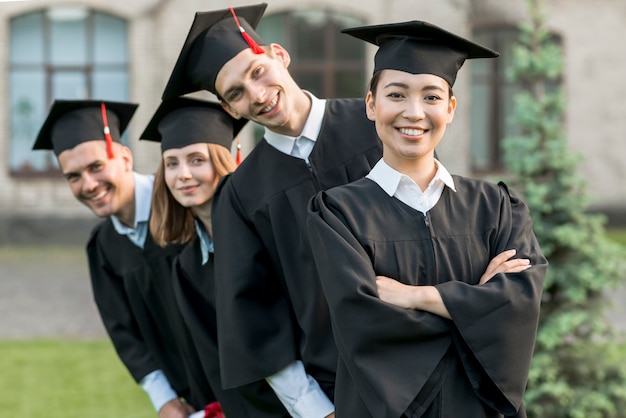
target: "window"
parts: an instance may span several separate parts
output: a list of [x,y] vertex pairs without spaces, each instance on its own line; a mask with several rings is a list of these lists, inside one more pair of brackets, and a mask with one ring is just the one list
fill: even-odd
[[89,10],[79,6],[65,6],[52,8],[19,16],[11,20],[10,67],[10,169],[12,174],[42,174],[57,170],[56,159],[51,152],[35,152],[31,150],[36,135],[47,114],[49,106],[54,99],[72,99],[99,98],[118,101],[128,101],[128,48],[126,22],[114,16]]
[[304,10],[276,14],[263,18],[257,29],[257,33],[267,42],[278,43],[288,51],[291,57],[290,73],[300,86],[321,98],[350,97],[364,97],[366,90],[366,81],[364,77],[365,43],[345,34],[341,34],[340,30],[349,27],[363,25],[363,21],[354,17],[333,13],[327,11]]
[[[489,172],[500,171],[504,169],[501,142],[504,138],[518,133],[515,126],[510,122],[510,118],[514,111],[514,97],[524,86],[510,82],[506,75],[513,61],[513,48],[518,41],[519,33],[518,29],[514,27],[480,29],[474,32],[473,40],[499,52],[501,56],[497,59],[484,59],[472,60],[472,93],[471,120],[471,156],[472,168],[474,172]],[[554,34],[551,39],[560,45],[561,39]],[[547,88],[556,88],[555,84]]]

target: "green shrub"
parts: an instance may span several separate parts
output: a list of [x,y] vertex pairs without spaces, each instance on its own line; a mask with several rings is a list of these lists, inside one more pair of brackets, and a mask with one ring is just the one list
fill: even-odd
[[531,22],[522,26],[519,44],[515,50],[511,78],[527,87],[515,96],[515,111],[513,121],[521,134],[504,139],[503,144],[507,169],[513,174],[512,186],[522,193],[530,209],[536,234],[550,265],[546,279],[537,342],[526,395],[528,417],[545,418],[622,418],[626,409],[626,359],[623,346],[620,350],[614,343],[622,338],[613,326],[605,320],[606,292],[624,285],[626,276],[626,249],[617,242],[608,238],[605,229],[605,217],[587,212],[588,199],[585,182],[575,174],[580,157],[570,154],[563,126],[563,112],[565,105],[561,92],[556,86],[562,73],[560,47],[552,41],[543,25],[544,20],[539,10],[539,0],[528,0]]

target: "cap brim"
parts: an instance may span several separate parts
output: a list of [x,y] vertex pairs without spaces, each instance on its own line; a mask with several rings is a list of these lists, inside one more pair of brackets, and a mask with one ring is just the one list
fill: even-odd
[[499,56],[499,53],[486,47],[475,43],[430,23],[422,21],[411,21],[407,22],[366,26],[345,29],[341,31],[357,38],[373,44],[379,46],[381,41],[390,36],[402,36],[412,38],[416,40],[434,41],[442,43],[453,49],[457,49],[466,53],[468,59],[477,58],[494,58]]

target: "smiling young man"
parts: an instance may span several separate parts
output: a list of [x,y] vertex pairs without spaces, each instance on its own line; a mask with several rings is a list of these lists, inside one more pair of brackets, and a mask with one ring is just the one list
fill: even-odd
[[266,378],[293,417],[318,417],[332,415],[337,352],[332,335],[328,309],[311,253],[305,227],[307,201],[318,191],[362,178],[381,157],[382,149],[373,123],[367,119],[363,99],[320,99],[299,87],[289,73],[290,55],[278,44],[265,44],[254,30],[266,8],[265,4],[197,14],[163,95],[167,99],[199,90],[208,90],[220,98],[223,106],[233,117],[249,119],[266,127],[264,136],[235,172],[223,181],[215,196],[213,228],[216,252],[215,270],[218,317],[218,336],[223,383],[227,387],[235,387]]
[[153,176],[133,172],[131,150],[120,143],[120,138],[137,108],[136,104],[119,102],[83,100],[58,100],[53,103],[48,116],[39,133],[33,149],[52,149],[58,159],[61,170],[77,200],[89,207],[97,216],[106,219],[94,228],[87,249],[93,295],[103,322],[119,356],[132,376],[148,394],[160,418],[186,418],[196,408],[200,409],[213,400],[210,388],[199,372],[199,360],[191,348],[189,337],[181,331],[182,318],[172,294],[170,280],[172,261],[182,247],[172,246],[162,248],[155,243],[148,230],[152,196]]

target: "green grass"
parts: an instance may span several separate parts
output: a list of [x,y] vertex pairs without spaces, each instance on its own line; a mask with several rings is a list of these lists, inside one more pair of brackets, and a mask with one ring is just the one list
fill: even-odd
[[133,380],[116,355],[110,341],[31,340],[27,341],[0,341],[0,417],[85,418],[153,418],[157,416],[144,392]]

